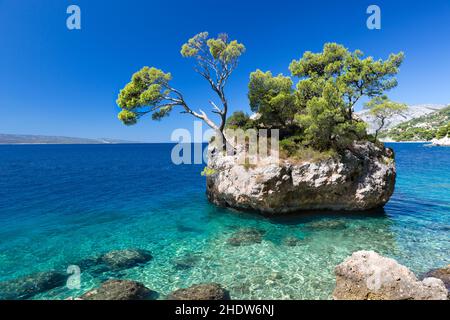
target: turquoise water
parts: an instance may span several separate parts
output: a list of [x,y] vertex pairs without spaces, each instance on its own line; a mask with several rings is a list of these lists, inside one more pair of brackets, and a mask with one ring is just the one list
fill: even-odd
[[[206,201],[204,177],[200,176],[203,165],[174,166],[170,161],[170,144],[138,145],[24,145],[0,146],[0,282],[39,271],[54,270],[64,271],[68,266],[88,257],[97,256],[111,250],[131,248],[149,249],[155,259],[146,264],[114,273],[94,274],[82,269],[80,289],[57,288],[38,295],[33,299],[61,299],[79,295],[110,277],[138,280],[159,293],[161,299],[172,290],[201,282],[219,282],[230,291],[232,298],[272,299],[329,299],[334,287],[333,268],[354,251],[363,249],[376,251],[396,259],[418,274],[450,263],[450,148],[425,147],[420,144],[391,144],[396,153],[398,176],[395,194],[383,212],[368,214],[310,213],[278,219],[272,219],[215,207]],[[236,232],[246,227],[256,228],[266,232],[261,242],[243,246],[231,246],[226,242]],[[286,237],[297,237],[297,246],[285,245]],[[178,261],[189,261],[187,268],[176,267]]]

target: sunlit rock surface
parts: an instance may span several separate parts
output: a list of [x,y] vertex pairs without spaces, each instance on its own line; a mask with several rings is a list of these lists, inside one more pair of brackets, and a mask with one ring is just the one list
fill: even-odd
[[393,151],[388,148],[383,148],[369,142],[355,144],[342,155],[332,158],[316,161],[292,161],[280,159],[280,163],[274,163],[273,159],[267,158],[255,165],[244,165],[239,159],[243,155],[238,149],[235,155],[228,155],[213,146],[209,146],[208,161],[208,166],[213,173],[207,176],[207,194],[210,201],[220,206],[249,210],[255,210],[265,213],[275,214],[308,210],[368,210],[384,206],[391,196],[394,190],[396,171]]
[[354,253],[342,263],[335,268],[336,280],[336,287],[333,294],[333,298],[337,300],[447,300],[447,291],[442,280],[430,277],[419,281],[413,273],[406,267],[398,263],[393,259],[388,258],[381,256],[373,251],[359,251]]

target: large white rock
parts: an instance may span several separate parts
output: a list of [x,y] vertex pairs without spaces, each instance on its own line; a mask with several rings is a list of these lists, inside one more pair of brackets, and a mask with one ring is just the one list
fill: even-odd
[[333,294],[333,298],[337,300],[447,300],[447,290],[442,280],[430,277],[419,281],[416,277],[409,269],[392,259],[384,257],[373,251],[359,251],[354,253],[342,263],[335,268],[336,280],[336,287]]
[[448,137],[446,137],[439,139],[433,139],[431,142],[432,145],[437,146],[450,146],[450,137],[446,136]]
[[215,172],[207,177],[207,194],[210,201],[221,206],[239,209],[249,209],[271,214],[291,212],[306,210],[367,210],[381,207],[388,201],[394,190],[396,171],[393,151],[387,148],[383,148],[369,142],[355,144],[340,157],[317,161],[292,162],[285,160],[276,165],[270,158],[265,159],[254,166],[244,165],[239,160],[243,153],[238,151],[235,155],[228,155],[211,146],[208,155],[208,166]]

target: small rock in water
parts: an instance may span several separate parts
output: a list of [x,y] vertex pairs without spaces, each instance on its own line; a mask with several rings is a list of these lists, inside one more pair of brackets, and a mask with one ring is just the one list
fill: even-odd
[[313,222],[306,224],[307,228],[315,230],[342,230],[347,228],[347,226],[345,222],[337,220],[321,220]]
[[177,231],[181,232],[196,233],[202,233],[203,231],[203,230],[198,228],[182,224],[177,224],[176,229],[177,227]]
[[135,281],[127,280],[109,280],[101,284],[101,286],[95,289],[89,291],[80,297],[83,300],[149,300],[156,299],[158,295],[155,291],[150,290],[141,283]]
[[99,264],[99,258],[97,257],[87,257],[89,258],[85,258],[73,264],[79,266],[82,271],[85,270],[92,268]]
[[251,292],[250,289],[251,285],[248,283],[240,283],[235,285],[231,288],[232,292],[239,294],[239,295],[248,294]]
[[303,240],[298,238],[294,236],[288,236],[284,238],[282,242],[284,246],[295,246],[300,245],[303,241]]
[[64,285],[68,276],[62,273],[54,271],[49,271],[45,272],[40,272],[0,283],[0,299],[12,300],[15,299],[26,299],[38,294]]
[[175,291],[168,295],[167,299],[170,300],[230,300],[230,296],[228,291],[223,288],[220,284],[214,283],[207,283],[201,284],[194,285],[188,288],[183,289],[179,289]]
[[283,278],[282,274],[279,272],[275,272],[277,271],[273,272],[272,272],[269,277],[270,280],[279,280]]
[[133,267],[137,265],[145,263],[151,260],[152,258],[151,252],[147,250],[137,249],[127,249],[123,250],[119,250],[111,251],[103,255],[99,260],[106,265],[111,269],[115,270],[120,269],[125,269]]
[[425,276],[426,277],[432,277],[437,278],[443,281],[450,295],[450,264],[445,267],[437,269],[432,270],[426,273]]
[[103,263],[101,259],[102,258],[94,257],[89,257],[74,263],[73,264],[79,267],[81,272],[88,272],[93,275],[96,275],[104,273],[109,271],[111,269]]
[[201,257],[200,255],[194,254],[188,254],[184,256],[173,260],[173,262],[175,269],[180,270],[184,270],[192,268],[197,264]]
[[337,300],[446,300],[448,292],[441,279],[434,278],[426,278],[420,282],[413,273],[407,268],[399,264],[393,259],[383,257],[373,251],[359,251],[354,253],[342,263],[335,268],[336,280],[336,287],[333,294],[333,298]]
[[227,241],[228,244],[234,246],[250,245],[252,244],[261,243],[264,235],[265,231],[259,229],[253,228],[243,228],[232,234],[232,235]]

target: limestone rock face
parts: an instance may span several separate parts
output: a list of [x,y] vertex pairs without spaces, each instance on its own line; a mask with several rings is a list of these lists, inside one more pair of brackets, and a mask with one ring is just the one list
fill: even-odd
[[108,280],[99,287],[90,291],[81,296],[81,300],[141,300],[154,299],[157,295],[157,293],[149,289],[139,282],[127,280]]
[[367,210],[381,207],[388,201],[394,190],[396,171],[393,151],[388,148],[383,148],[369,142],[355,144],[340,157],[317,161],[294,162],[280,159],[279,163],[275,163],[270,157],[256,165],[243,165],[239,159],[243,155],[238,149],[235,155],[227,155],[210,145],[208,152],[208,167],[212,169],[213,173],[207,176],[207,194],[210,201],[221,206],[247,210],[256,210],[264,213],[275,214],[307,210]]
[[179,289],[173,292],[168,296],[168,300],[230,300],[229,292],[220,285],[215,283],[207,283],[195,285],[185,289]]
[[335,268],[336,280],[336,287],[333,294],[333,298],[337,300],[447,300],[447,291],[442,281],[436,278],[429,278],[419,281],[413,273],[407,268],[399,264],[393,259],[383,257],[372,251],[359,251],[354,253],[342,263]]

